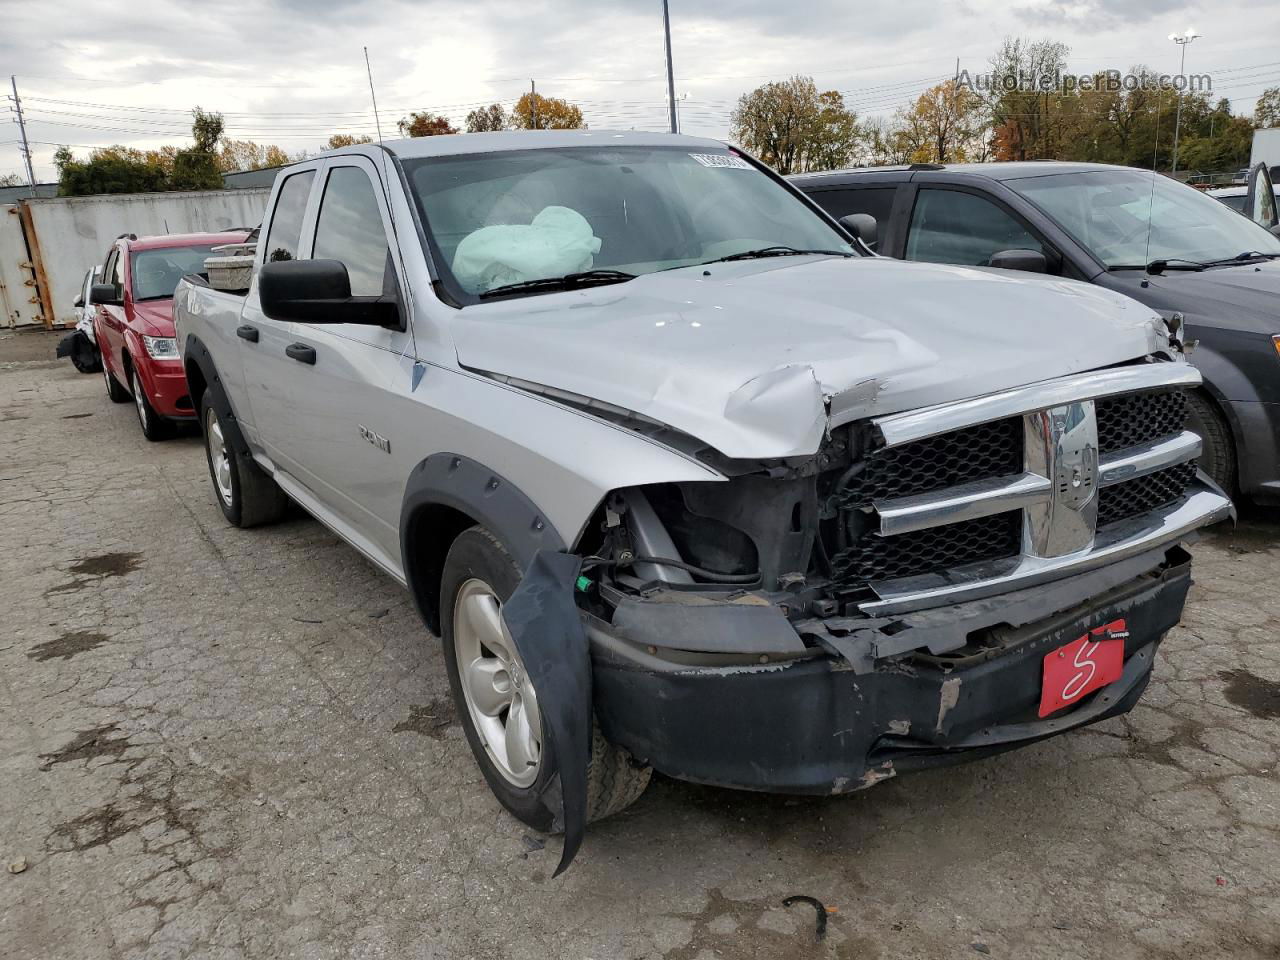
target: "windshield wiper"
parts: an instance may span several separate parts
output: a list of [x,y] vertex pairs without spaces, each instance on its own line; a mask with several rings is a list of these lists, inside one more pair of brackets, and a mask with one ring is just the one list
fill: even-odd
[[1280,254],[1272,253],[1266,253],[1254,250],[1244,251],[1232,257],[1224,258],[1207,262],[1209,266],[1225,265],[1229,264],[1246,262],[1257,258],[1274,259],[1280,256]]
[[1158,275],[1169,269],[1182,270],[1201,271],[1210,265],[1203,262],[1182,258],[1173,257],[1153,260],[1146,265],[1145,269],[1148,274]]
[[739,252],[704,262],[704,264],[755,259],[773,257],[807,255],[822,255],[837,256],[848,258],[855,256],[852,252],[848,252],[830,249],[800,249],[782,245],[775,245],[766,247]]
[[568,274],[558,277],[541,278],[504,285],[483,292],[478,295],[480,299],[519,294],[527,292],[566,290],[589,286],[624,282],[635,279],[636,275],[622,271],[610,269],[597,269],[588,271]]

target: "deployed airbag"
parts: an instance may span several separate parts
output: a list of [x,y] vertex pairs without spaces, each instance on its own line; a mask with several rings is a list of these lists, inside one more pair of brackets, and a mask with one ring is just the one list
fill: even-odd
[[457,246],[452,267],[455,277],[470,293],[478,293],[504,285],[588,270],[592,268],[594,254],[600,252],[602,241],[594,235],[591,225],[580,213],[564,206],[547,206],[529,224],[496,225],[483,227],[466,236]]

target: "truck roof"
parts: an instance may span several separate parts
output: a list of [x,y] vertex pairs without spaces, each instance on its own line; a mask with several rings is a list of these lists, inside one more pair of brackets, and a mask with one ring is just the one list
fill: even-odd
[[[518,150],[617,145],[638,146],[673,146],[694,149],[724,149],[724,142],[711,139],[666,133],[638,131],[590,130],[521,130],[486,133],[474,133],[423,137],[383,141],[383,146],[401,159]],[[359,153],[370,154],[377,151],[377,144],[366,144],[324,153],[319,156]]]
[[908,172],[931,170],[976,175],[999,181],[1041,176],[1100,171],[1112,172],[1122,170],[1150,174],[1150,170],[1109,164],[1081,162],[1032,160],[982,163],[961,163],[906,165],[883,167],[864,167],[796,175],[788,178],[799,184],[851,176],[869,176],[877,173]]

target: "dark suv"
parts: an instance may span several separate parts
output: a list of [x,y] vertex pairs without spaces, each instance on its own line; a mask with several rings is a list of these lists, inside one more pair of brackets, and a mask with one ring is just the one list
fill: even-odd
[[[1280,255],[1280,238],[1190,187],[1150,171],[1096,164],[1033,161],[966,165],[917,164],[907,167],[861,169],[795,176],[791,181],[885,256],[917,261],[1028,270],[1096,284],[1127,294],[1171,319],[1179,313],[1185,321],[1185,341],[1198,341],[1190,357],[1203,373],[1204,386],[1189,397],[1189,426],[1205,439],[1200,466],[1222,486],[1261,501],[1280,502]],[[1064,349],[1070,348],[1072,330],[1062,330]]]

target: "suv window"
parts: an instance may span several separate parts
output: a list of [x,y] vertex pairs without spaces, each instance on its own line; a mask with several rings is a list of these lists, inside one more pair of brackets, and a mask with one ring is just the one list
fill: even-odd
[[328,176],[318,218],[312,256],[317,259],[336,259],[347,265],[353,296],[380,296],[384,291],[384,281],[389,264],[389,247],[376,197],[370,179],[360,167],[335,167]]
[[994,254],[1009,249],[1025,249],[1049,253],[1018,221],[991,201],[970,193],[936,188],[920,188],[912,214],[905,254],[907,260],[977,266],[986,265]]
[[123,258],[120,254],[120,250],[117,246],[112,251],[104,276],[104,282],[110,283],[114,287],[116,298],[121,299],[123,295],[123,289],[122,268]]
[[303,219],[315,171],[306,171],[289,176],[281,186],[266,241],[267,262],[293,259],[298,255]]
[[882,237],[889,220],[897,186],[882,186],[855,189],[849,188],[816,191],[811,197],[835,219],[858,213],[868,214],[876,219]]

